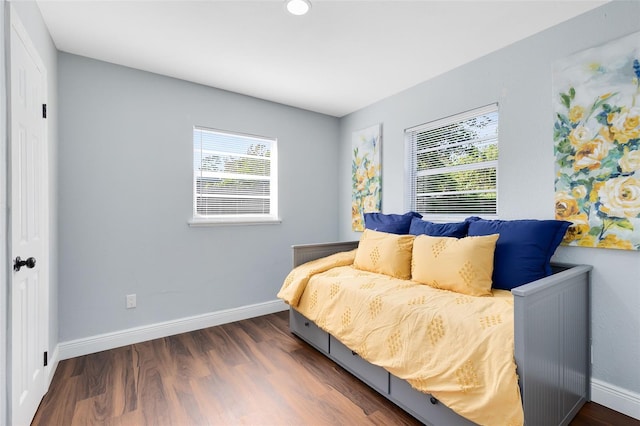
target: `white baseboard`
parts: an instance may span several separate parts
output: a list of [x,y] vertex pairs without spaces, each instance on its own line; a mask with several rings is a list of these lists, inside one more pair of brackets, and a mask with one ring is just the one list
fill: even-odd
[[634,418],[640,420],[640,394],[635,393],[608,383],[592,378],[591,383],[591,399],[592,401]]
[[280,300],[274,300],[267,302],[230,309],[143,326],[123,330],[60,343],[59,348],[59,359],[62,360],[150,340],[228,323],[287,310],[289,306]]

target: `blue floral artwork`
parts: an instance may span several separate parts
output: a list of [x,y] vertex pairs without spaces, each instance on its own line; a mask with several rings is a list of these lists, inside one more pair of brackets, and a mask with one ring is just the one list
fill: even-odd
[[556,63],[554,67],[553,92],[554,124],[554,147],[556,163],[555,198],[555,217],[573,223],[563,241],[563,245],[631,250],[640,250],[640,33],[635,33],[599,47],[580,52]]
[[381,123],[352,133],[352,146],[353,152],[352,169],[352,231],[364,231],[364,213],[381,211],[381,162],[380,158],[381,148]]

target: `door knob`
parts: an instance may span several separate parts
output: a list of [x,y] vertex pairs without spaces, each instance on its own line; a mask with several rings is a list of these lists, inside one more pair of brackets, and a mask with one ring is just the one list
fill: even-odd
[[35,267],[36,261],[37,260],[33,257],[29,257],[28,259],[24,260],[22,260],[19,256],[15,258],[14,265],[14,271],[18,271],[24,266],[25,266],[30,269]]

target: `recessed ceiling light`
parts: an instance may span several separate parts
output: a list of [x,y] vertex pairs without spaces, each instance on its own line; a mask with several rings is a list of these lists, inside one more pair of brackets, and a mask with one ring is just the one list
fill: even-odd
[[289,13],[299,16],[308,13],[311,8],[311,2],[308,0],[285,0],[286,8]]

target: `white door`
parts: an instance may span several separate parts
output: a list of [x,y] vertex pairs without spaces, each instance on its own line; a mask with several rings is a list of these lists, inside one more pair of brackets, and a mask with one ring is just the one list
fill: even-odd
[[45,392],[44,352],[48,343],[48,211],[46,126],[42,106],[45,101],[46,71],[23,27],[12,8],[11,18],[10,71],[11,124],[10,161],[10,208],[11,256],[14,267],[10,272],[11,316],[11,335],[8,351],[11,357],[11,424],[19,426],[29,425]]

